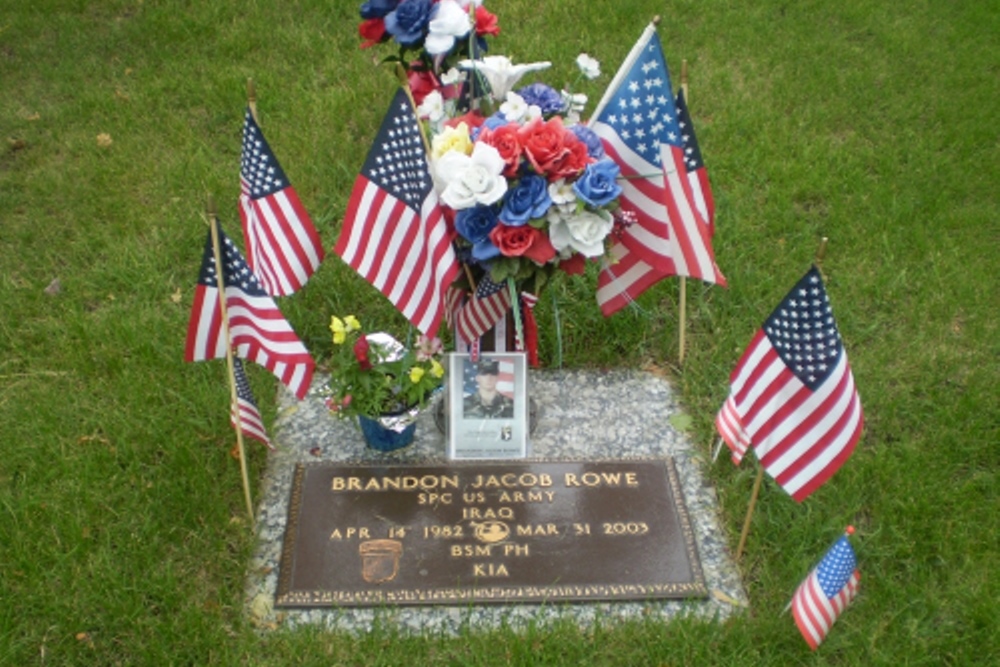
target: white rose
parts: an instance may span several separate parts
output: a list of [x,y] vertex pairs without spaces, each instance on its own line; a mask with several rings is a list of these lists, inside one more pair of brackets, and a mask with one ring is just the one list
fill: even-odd
[[430,55],[439,55],[444,54],[451,50],[455,43],[456,39],[466,36],[470,31],[471,26],[469,16],[456,0],[442,0],[438,3],[436,13],[428,25],[428,34],[425,41],[424,48]]
[[440,198],[445,204],[456,210],[469,208],[477,204],[490,205],[500,200],[507,191],[507,182],[501,174],[506,164],[495,147],[482,143],[476,143],[471,156],[455,151],[447,152],[436,162],[435,169],[439,182],[445,184]]
[[558,252],[569,248],[579,252],[587,257],[600,257],[604,252],[604,240],[613,228],[613,219],[606,211],[592,212],[586,210],[567,214],[554,207],[549,213],[548,220],[550,225],[549,234],[550,240]]

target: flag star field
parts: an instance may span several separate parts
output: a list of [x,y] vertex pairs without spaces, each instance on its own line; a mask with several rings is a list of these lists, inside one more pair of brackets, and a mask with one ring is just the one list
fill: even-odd
[[836,365],[843,348],[827,294],[817,269],[813,267],[799,282],[765,322],[763,328],[772,345],[785,364],[807,387],[814,390],[823,383]]

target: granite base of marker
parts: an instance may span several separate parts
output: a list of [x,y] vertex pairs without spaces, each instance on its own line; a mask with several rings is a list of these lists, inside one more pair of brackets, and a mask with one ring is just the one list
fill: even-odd
[[369,464],[446,464],[445,441],[428,410],[420,416],[414,445],[385,455],[366,448],[355,421],[340,421],[328,414],[319,391],[328,378],[318,375],[309,396],[301,402],[283,391],[273,435],[277,451],[271,454],[264,478],[257,512],[258,545],[251,564],[246,596],[247,609],[254,623],[262,629],[308,625],[364,633],[376,623],[393,625],[402,632],[448,634],[479,628],[534,626],[569,619],[583,626],[619,620],[646,618],[668,620],[681,616],[723,620],[749,604],[718,519],[716,494],[702,472],[707,462],[686,435],[673,427],[680,410],[669,382],[656,375],[639,371],[562,370],[529,372],[529,390],[538,407],[538,423],[531,437],[529,457],[548,460],[618,460],[673,457],[693,531],[709,596],[705,599],[541,604],[382,607],[378,608],[274,609],[289,500],[296,463],[323,461]]

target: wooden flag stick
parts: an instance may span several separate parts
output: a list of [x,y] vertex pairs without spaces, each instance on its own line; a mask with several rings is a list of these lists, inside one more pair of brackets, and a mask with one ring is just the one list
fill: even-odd
[[254,122],[259,125],[259,120],[256,105],[256,93],[254,84],[252,78],[247,78],[247,95],[248,105]]
[[[680,364],[684,363],[686,344],[686,320],[687,284],[686,277],[681,276],[679,287],[679,342],[678,359]],[[688,81],[688,71],[687,60],[683,58],[681,70],[680,87],[683,92],[686,104],[689,98]]]
[[679,363],[683,363],[685,355],[686,341],[686,304],[687,298],[686,281],[686,277],[681,276],[679,286],[679,344],[678,357]]
[[724,441],[722,437],[719,437],[713,455],[712,459],[712,463],[715,463],[720,454],[723,447]]
[[690,102],[688,79],[688,60],[683,58],[681,68],[680,83],[680,87],[684,94],[685,101],[689,106]]
[[738,562],[741,558],[742,554],[749,531],[752,517],[759,493],[763,478],[764,472],[763,464],[760,464],[758,474],[755,480],[749,505],[735,557]]
[[825,275],[823,275],[822,266],[823,259],[824,259],[828,242],[828,237],[822,237],[818,248],[815,255],[814,262],[821,275],[825,279]]
[[243,437],[243,431],[238,403],[238,398],[235,377],[235,364],[229,332],[229,324],[225,293],[224,274],[215,205],[213,197],[209,194],[207,207],[216,267],[216,276],[222,323],[222,332],[226,341],[226,355],[230,388],[231,410],[236,422],[237,443],[245,501],[251,526],[254,522],[254,515],[251,497]]

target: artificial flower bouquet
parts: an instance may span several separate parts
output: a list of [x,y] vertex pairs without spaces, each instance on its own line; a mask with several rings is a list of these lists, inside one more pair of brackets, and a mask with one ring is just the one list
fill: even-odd
[[[517,292],[539,293],[556,269],[571,274],[583,273],[586,260],[604,257],[610,237],[632,221],[619,212],[619,166],[605,155],[600,139],[578,119],[588,97],[570,90],[557,90],[539,81],[514,89],[525,74],[549,68],[548,62],[515,65],[505,56],[481,56],[487,47],[485,36],[499,33],[496,17],[486,10],[482,0],[370,0],[361,6],[363,46],[392,41],[401,48],[395,60],[407,67],[417,111],[430,137],[431,170],[444,212],[454,227],[456,252],[464,268],[458,285],[468,291],[487,276],[495,283],[514,282]],[[599,63],[583,53],[577,59],[581,77],[592,79],[600,75]]]
[[419,336],[414,350],[409,350],[387,333],[365,333],[356,317],[350,315],[343,318],[332,316],[330,327],[333,339],[333,351],[330,361],[331,378],[327,391],[326,405],[338,417],[360,416],[375,419],[385,415],[400,415],[424,407],[443,381],[444,367],[439,361],[442,350],[441,340]]

